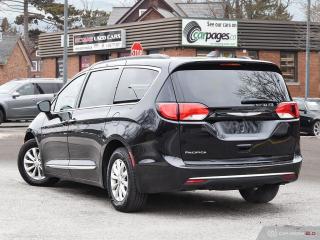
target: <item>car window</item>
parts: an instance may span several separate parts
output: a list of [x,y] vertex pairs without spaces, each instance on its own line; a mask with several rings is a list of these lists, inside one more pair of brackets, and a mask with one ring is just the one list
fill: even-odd
[[33,95],[37,94],[37,91],[32,83],[28,83],[26,84],[25,84],[19,88],[18,87],[17,91],[21,96],[28,95]]
[[84,74],[71,81],[59,94],[56,101],[54,109],[55,113],[66,109],[70,109],[75,108],[76,101],[82,85],[85,78],[85,74]]
[[158,75],[158,71],[150,69],[138,68],[124,68],[116,93],[114,103],[125,102],[131,102],[138,101],[143,98],[143,97],[157,76]]
[[320,102],[318,101],[308,101],[306,102],[309,110],[312,111],[320,111]]
[[108,105],[112,104],[116,87],[118,83],[121,72],[120,69],[107,69],[109,70],[96,71],[91,73],[84,89],[82,97],[80,104],[80,107],[88,107],[95,106]]
[[186,70],[174,72],[172,75],[177,96],[177,100],[180,102],[195,102],[204,104],[210,107],[232,107],[243,106],[241,102],[245,99],[262,99],[273,100],[277,102],[283,102],[290,101],[290,99],[286,86],[282,77],[279,73],[270,71],[242,70],[208,70]]
[[303,110],[307,110],[306,109],[304,101],[300,100],[295,100],[295,102],[297,102],[299,109],[300,110],[305,111]]
[[56,86],[59,84],[55,83],[36,83],[36,87],[38,90],[40,94],[51,94],[55,93],[59,91],[59,87]]

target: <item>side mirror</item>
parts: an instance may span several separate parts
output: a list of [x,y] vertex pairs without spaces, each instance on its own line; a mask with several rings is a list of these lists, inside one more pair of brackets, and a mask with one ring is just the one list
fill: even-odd
[[13,91],[12,98],[14,99],[20,96],[20,93],[16,91],[14,93]]
[[49,113],[50,113],[51,109],[51,102],[48,100],[43,100],[45,101],[41,101],[37,103],[37,106],[40,112]]

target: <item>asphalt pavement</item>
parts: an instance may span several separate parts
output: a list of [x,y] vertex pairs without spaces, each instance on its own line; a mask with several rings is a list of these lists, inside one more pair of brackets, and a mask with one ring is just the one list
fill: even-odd
[[104,239],[108,240],[135,239],[153,240],[157,239],[166,240],[182,239],[187,240],[211,239],[218,240],[230,239],[245,240],[256,239],[263,226],[287,225],[304,226],[320,226],[320,139],[313,137],[302,137],[302,150],[304,158],[300,179],[294,183],[281,187],[278,195],[271,203],[263,205],[257,205],[246,203],[237,191],[200,191],[160,194],[150,195],[146,209],[142,212],[127,214],[118,212],[114,210],[104,190],[98,188],[76,183],[66,182],[60,182],[54,187],[33,187],[26,184],[19,175],[16,164],[16,160],[19,149],[23,142],[23,136],[27,123],[11,123],[0,126],[0,240],[30,239],[69,240],[92,239],[97,240]]

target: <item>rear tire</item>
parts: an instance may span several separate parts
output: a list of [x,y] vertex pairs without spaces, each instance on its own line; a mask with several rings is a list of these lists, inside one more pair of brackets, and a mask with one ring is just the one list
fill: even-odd
[[5,120],[5,114],[4,114],[3,110],[0,109],[0,126]]
[[133,169],[128,152],[125,148],[119,148],[114,151],[111,157],[109,162],[107,174],[107,180],[108,192],[111,199],[111,202],[115,209],[122,212],[135,212],[141,210],[144,206],[147,199],[147,195],[139,192],[136,186],[136,181]]
[[247,202],[254,203],[267,203],[274,199],[277,194],[279,189],[279,185],[266,185],[259,187],[255,188],[245,189],[239,190],[239,191],[241,195]]
[[23,144],[19,152],[18,159],[18,167],[21,177],[29,184],[35,186],[52,186],[60,180],[57,178],[52,178],[45,176],[39,150],[37,143],[35,139],[31,139]]
[[316,120],[313,124],[312,126],[311,133],[313,136],[320,137],[320,121],[318,120]]

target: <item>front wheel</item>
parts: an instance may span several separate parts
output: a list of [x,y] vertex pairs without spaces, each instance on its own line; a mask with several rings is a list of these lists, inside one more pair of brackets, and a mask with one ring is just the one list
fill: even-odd
[[279,185],[264,185],[264,186],[246,189],[243,189],[239,190],[241,195],[247,202],[254,203],[265,203],[269,202],[274,199],[277,194],[279,189]]
[[56,183],[59,180],[56,178],[50,178],[44,175],[43,166],[39,149],[37,143],[35,139],[31,139],[24,143],[21,148],[18,157],[18,167],[21,177],[29,184],[35,186],[50,186]]
[[136,186],[136,182],[134,173],[133,169],[128,152],[125,148],[118,148],[112,155],[109,162],[107,175],[108,191],[112,204],[116,210],[123,212],[133,212],[141,210],[146,203],[147,195],[139,192]]

